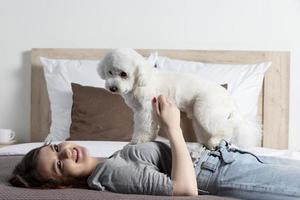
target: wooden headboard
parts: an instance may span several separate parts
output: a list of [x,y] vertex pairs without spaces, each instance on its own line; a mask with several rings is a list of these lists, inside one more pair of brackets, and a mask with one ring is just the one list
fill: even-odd
[[[141,49],[138,52],[145,56],[152,52],[157,51],[162,56],[167,56],[173,58],[180,59],[213,63],[236,64],[248,64],[269,61],[273,62],[265,77],[261,94],[259,98],[258,117],[263,122],[263,137],[262,146],[281,149],[286,149],[288,145],[289,106],[289,78],[290,56],[289,52],[259,51],[221,51],[199,50],[165,50]],[[98,60],[110,50],[108,49],[32,49],[31,55],[32,69],[31,104],[31,141],[43,141],[49,132],[50,122],[51,124],[49,98],[47,92],[45,79],[43,73],[42,66],[39,57],[44,57],[58,59],[83,59]]]

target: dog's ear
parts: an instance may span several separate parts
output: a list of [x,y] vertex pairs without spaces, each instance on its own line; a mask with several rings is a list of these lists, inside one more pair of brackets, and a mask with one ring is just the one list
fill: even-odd
[[97,70],[98,75],[103,79],[105,79],[105,65],[103,60],[99,62]]
[[139,59],[136,63],[136,85],[139,87],[143,87],[147,85],[151,76],[151,71],[152,71],[151,67],[145,60],[141,59]]

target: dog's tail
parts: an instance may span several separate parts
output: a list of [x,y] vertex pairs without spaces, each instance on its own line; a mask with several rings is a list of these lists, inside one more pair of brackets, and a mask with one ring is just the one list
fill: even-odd
[[238,114],[239,121],[240,122],[236,125],[234,133],[235,132],[233,139],[232,137],[232,144],[236,144],[240,147],[245,148],[257,146],[260,146],[262,137],[262,126],[260,122],[256,119],[253,117],[245,117]]

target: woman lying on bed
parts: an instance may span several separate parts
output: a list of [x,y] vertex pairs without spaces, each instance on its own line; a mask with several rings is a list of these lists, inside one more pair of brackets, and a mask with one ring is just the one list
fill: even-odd
[[89,156],[85,148],[75,144],[65,142],[58,144],[48,144],[30,151],[16,167],[9,182],[14,186],[38,188],[60,188],[71,187],[90,188],[102,191],[105,190],[120,193],[160,195],[187,195],[192,196],[200,194],[209,194],[249,199],[300,199],[300,165],[297,161],[266,157],[259,157],[247,152],[233,148],[226,141],[222,141],[214,152],[203,147],[196,152],[189,152],[185,143],[180,126],[180,113],[176,106],[163,96],[153,99],[153,105],[161,122],[161,126],[167,134],[170,142],[170,146],[161,142],[152,142],[134,145],[127,145],[121,150],[116,152],[107,159],[100,159]]

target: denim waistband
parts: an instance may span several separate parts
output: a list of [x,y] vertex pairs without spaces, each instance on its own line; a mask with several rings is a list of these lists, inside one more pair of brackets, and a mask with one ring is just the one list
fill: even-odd
[[229,142],[222,140],[215,150],[205,150],[199,159],[194,163],[197,176],[198,190],[198,194],[214,194],[216,187],[216,181],[219,171],[218,171],[221,164],[224,165],[229,164],[236,160],[237,156],[241,154],[250,154],[254,157],[260,162],[263,163],[257,156],[250,152],[242,150],[237,148],[233,148]]
[[222,162],[223,163],[228,164],[234,161],[236,156],[234,152],[230,152],[230,144],[226,141],[224,140],[223,139],[215,150],[207,150],[195,164],[196,166],[197,179],[198,187],[198,194],[214,194],[215,190],[215,182],[217,178],[218,173],[218,169]]

